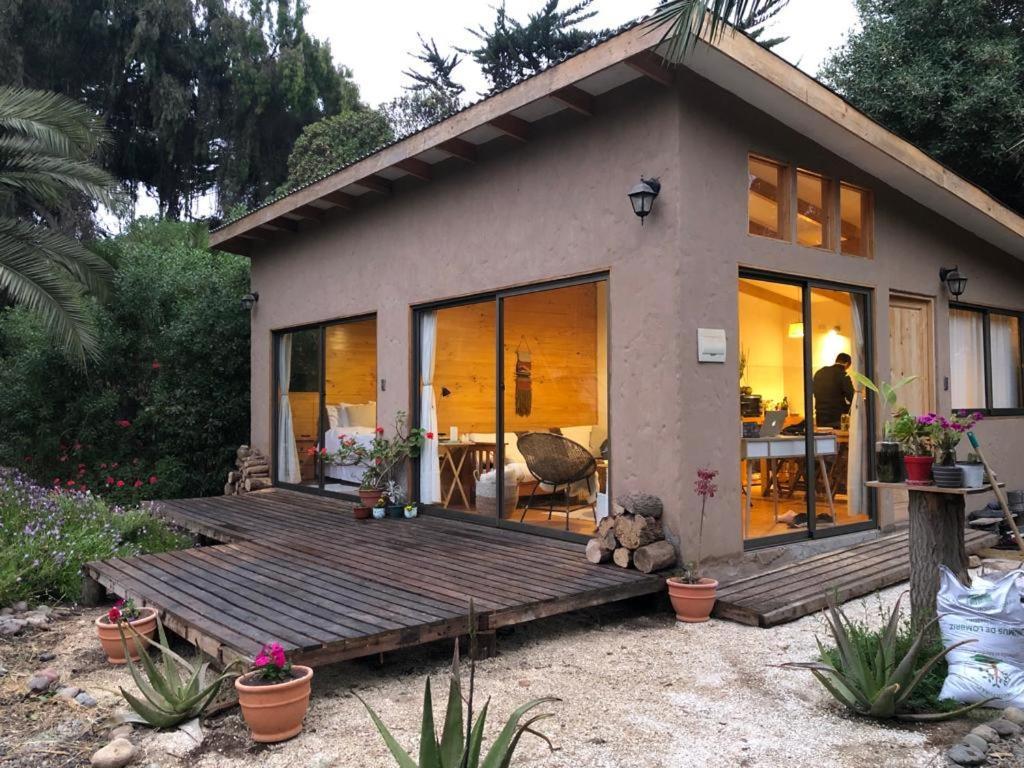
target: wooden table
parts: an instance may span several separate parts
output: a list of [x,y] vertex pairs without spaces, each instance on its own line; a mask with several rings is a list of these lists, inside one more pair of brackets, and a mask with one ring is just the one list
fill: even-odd
[[[964,535],[966,525],[965,512],[966,496],[991,492],[991,485],[985,485],[979,488],[943,488],[933,485],[910,485],[906,483],[888,483],[868,480],[867,487],[890,490],[908,491],[910,580],[912,626],[921,628],[937,616],[936,602],[939,585],[939,565],[945,565],[966,587],[971,585]],[[936,628],[931,634],[938,635]]]
[[[458,492],[466,509],[473,509],[470,499],[471,493],[467,493],[466,485],[469,477],[466,472],[482,462],[476,461],[467,466],[467,458],[475,454],[489,454],[492,458],[496,448],[496,443],[444,441],[439,441],[438,446],[442,484],[441,492],[443,506],[448,507],[453,496]],[[446,469],[451,475],[447,490],[444,486]]]

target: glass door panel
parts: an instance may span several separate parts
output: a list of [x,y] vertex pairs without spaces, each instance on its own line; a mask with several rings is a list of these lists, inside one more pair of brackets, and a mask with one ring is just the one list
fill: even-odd
[[588,535],[594,531],[598,511],[607,509],[607,483],[610,453],[608,443],[607,280],[598,281],[507,296],[501,299],[503,367],[502,421],[504,426],[505,498],[502,517],[507,521]]
[[804,317],[805,289],[799,285],[763,280],[740,278],[739,287],[740,407],[742,424],[740,473],[742,488],[741,500],[745,540],[784,536],[802,538],[808,536],[809,526],[806,486],[805,387],[805,326]]
[[320,486],[320,464],[318,457],[321,405],[320,369],[321,351],[321,330],[314,328],[278,334],[276,349],[277,412],[275,462],[277,482],[315,487]]

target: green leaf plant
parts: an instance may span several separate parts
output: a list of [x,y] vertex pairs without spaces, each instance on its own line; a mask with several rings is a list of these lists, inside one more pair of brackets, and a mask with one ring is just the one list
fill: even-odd
[[885,408],[887,418],[884,429],[886,438],[891,438],[893,420],[897,407],[899,390],[919,378],[919,375],[911,375],[893,384],[883,381],[876,383],[863,374],[852,370],[849,374],[854,381],[875,393],[883,404]]
[[515,709],[482,759],[483,736],[490,700],[486,701],[475,720],[473,711],[475,674],[476,628],[475,613],[471,602],[469,621],[470,648],[471,656],[468,693],[464,718],[458,642],[456,640],[449,686],[449,692],[444,723],[440,740],[436,736],[430,680],[426,680],[421,725],[421,734],[418,760],[414,760],[397,741],[373,709],[358,695],[354,694],[365,707],[392,755],[400,768],[509,768],[522,735],[528,733],[542,739],[554,750],[548,738],[534,729],[536,722],[554,716],[550,713],[530,714],[538,707],[561,700],[553,697],[544,697],[532,700]]
[[946,712],[919,713],[907,711],[906,707],[918,685],[950,651],[974,640],[965,640],[946,647],[918,667],[917,660],[927,637],[937,618],[918,630],[909,648],[901,659],[896,652],[900,620],[899,597],[876,643],[868,644],[855,642],[855,626],[837,605],[835,597],[830,594],[825,617],[836,644],[836,652],[831,655],[817,638],[821,661],[784,663],[781,668],[808,670],[835,699],[856,714],[877,719],[895,719],[907,721],[936,721],[954,718],[988,703],[990,699]]
[[173,728],[201,716],[213,700],[224,681],[237,675],[233,665],[211,682],[206,683],[209,662],[196,666],[170,650],[163,624],[157,618],[159,643],[138,633],[128,625],[129,630],[135,637],[160,650],[162,660],[158,666],[145,650],[138,655],[146,678],[129,659],[124,622],[118,624],[122,644],[132,678],[142,695],[141,699],[120,688],[123,697],[130,707],[146,724],[158,728]]

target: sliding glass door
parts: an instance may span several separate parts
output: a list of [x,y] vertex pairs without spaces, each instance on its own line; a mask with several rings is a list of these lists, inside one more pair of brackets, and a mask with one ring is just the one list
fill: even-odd
[[742,424],[740,440],[741,510],[745,540],[756,545],[822,536],[873,525],[874,500],[865,487],[872,441],[871,403],[849,377],[850,370],[872,375],[868,292],[854,288],[745,272],[739,281],[740,408]]
[[372,440],[377,423],[376,404],[376,317],[362,317],[275,333],[274,466],[276,484],[354,495],[361,479],[362,467],[336,465],[328,459],[338,449],[342,435],[367,443]]
[[504,526],[542,528],[560,535],[590,535],[607,506],[609,451],[608,434],[607,278],[600,276],[503,292],[456,303],[418,308],[416,382],[418,423],[432,435],[418,465],[419,500],[438,509]]

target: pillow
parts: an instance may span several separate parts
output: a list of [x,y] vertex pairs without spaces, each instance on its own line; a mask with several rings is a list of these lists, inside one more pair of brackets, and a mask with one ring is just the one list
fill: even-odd
[[375,435],[375,428],[362,426],[352,426],[350,427],[342,427],[338,428],[338,435],[339,439],[343,434],[349,437],[366,436]]
[[343,409],[344,415],[342,422],[339,426],[346,427],[356,426],[371,427],[376,427],[376,403],[372,401],[364,404],[352,405],[345,405]]
[[339,421],[340,417],[339,412],[341,405],[326,405],[325,409],[328,419],[330,429],[337,429],[339,426]]
[[593,430],[593,426],[572,426],[570,427],[562,427],[560,431],[563,436],[583,446],[589,453],[593,453],[591,445],[591,435]]

